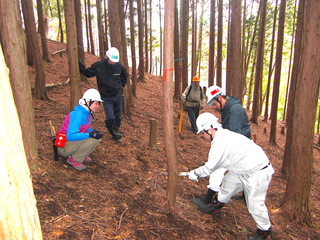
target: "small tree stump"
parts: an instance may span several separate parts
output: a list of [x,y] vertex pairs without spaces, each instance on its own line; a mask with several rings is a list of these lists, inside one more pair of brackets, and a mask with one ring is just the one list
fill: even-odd
[[155,119],[151,119],[150,122],[150,129],[149,146],[152,148],[156,148],[156,144],[157,130],[157,121]]

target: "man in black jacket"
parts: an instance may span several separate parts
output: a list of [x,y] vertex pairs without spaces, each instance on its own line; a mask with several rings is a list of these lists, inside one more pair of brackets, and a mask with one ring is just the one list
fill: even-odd
[[[207,100],[207,105],[211,105],[217,110],[221,113],[221,124],[223,128],[240,134],[245,136],[251,140],[251,130],[249,121],[245,110],[241,104],[237,97],[225,96],[221,88],[217,86],[211,86],[206,90]],[[217,193],[220,189],[220,185],[225,173],[226,169],[220,168],[210,175],[208,188],[207,193],[204,197],[200,198],[193,198],[192,202],[199,206],[199,205],[211,203],[212,199],[216,199]],[[240,200],[244,200],[244,195],[236,195],[233,199]]]
[[118,142],[121,142],[122,135],[118,131],[121,124],[122,115],[123,95],[123,89],[127,82],[128,75],[126,70],[123,65],[119,61],[119,52],[117,48],[111,47],[106,53],[106,58],[100,61],[98,61],[92,64],[91,67],[87,68],[80,62],[79,63],[80,72],[85,76],[89,78],[95,76],[96,76],[98,88],[99,92],[103,101],[104,109],[106,115],[105,124],[113,139]]

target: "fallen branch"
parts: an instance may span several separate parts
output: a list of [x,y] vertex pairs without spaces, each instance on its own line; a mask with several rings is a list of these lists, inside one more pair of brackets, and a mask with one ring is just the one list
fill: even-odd
[[52,53],[52,56],[59,54],[60,54],[60,57],[64,51],[65,52],[66,52],[66,48],[65,48],[63,49],[62,49]]
[[119,223],[117,228],[116,231],[117,232],[120,228],[122,219],[124,214],[128,209],[127,207],[122,213],[120,217]]
[[69,79],[65,82],[59,83],[54,83],[46,84],[45,87],[47,88],[51,88],[59,86],[64,86],[69,84],[70,82],[70,78],[67,78]]

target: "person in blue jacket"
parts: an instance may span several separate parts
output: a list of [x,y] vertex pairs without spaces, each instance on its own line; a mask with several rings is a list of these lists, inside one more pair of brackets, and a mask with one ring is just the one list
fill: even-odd
[[105,124],[113,139],[118,142],[121,142],[122,135],[118,132],[121,124],[122,117],[123,95],[123,89],[127,82],[128,74],[125,68],[119,61],[120,58],[118,49],[112,46],[106,53],[106,58],[100,61],[95,62],[87,69],[79,60],[79,66],[81,74],[89,78],[96,76],[97,81],[98,89],[101,95],[103,102],[104,110],[106,115]]
[[[251,130],[249,120],[246,112],[237,97],[233,96],[227,96],[223,93],[222,89],[218,86],[211,86],[206,90],[207,101],[207,105],[212,105],[214,109],[221,113],[221,124],[223,128],[241,134],[251,140]],[[211,203],[212,199],[216,200],[217,193],[220,191],[220,187],[222,179],[226,171],[224,168],[220,168],[210,175],[207,193],[204,197],[198,198],[193,198],[192,202],[199,206],[199,205]],[[240,193],[239,195],[234,196],[234,199],[239,200],[245,200],[244,195]]]
[[82,163],[87,163],[93,161],[89,156],[95,149],[99,143],[103,135],[98,130],[92,129],[90,127],[93,117],[93,113],[97,111],[100,105],[103,101],[100,96],[99,92],[95,89],[88,89],[83,95],[83,97],[79,100],[79,104],[75,107],[73,111],[68,114],[65,118],[59,131],[59,133],[66,133],[66,142],[64,147],[58,147],[58,154],[65,157],[68,157],[67,162],[69,164],[76,169],[80,171],[86,169],[86,166]]

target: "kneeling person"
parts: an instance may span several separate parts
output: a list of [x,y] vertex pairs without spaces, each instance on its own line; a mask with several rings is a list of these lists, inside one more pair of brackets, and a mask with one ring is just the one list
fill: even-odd
[[58,133],[66,133],[66,142],[64,147],[58,147],[58,154],[68,158],[67,162],[73,167],[77,170],[83,170],[87,167],[82,163],[87,163],[93,161],[89,156],[90,153],[92,153],[100,141],[103,134],[98,131],[90,128],[93,116],[93,112],[97,111],[102,101],[99,92],[95,89],[88,89],[83,95],[83,97],[79,100],[79,104],[75,107],[73,111],[66,116]]
[[229,202],[230,198],[241,191],[244,191],[248,210],[251,215],[257,224],[257,234],[249,239],[266,239],[271,231],[271,226],[268,214],[268,210],[265,204],[266,195],[274,170],[271,165],[268,158],[260,146],[256,145],[253,141],[242,135],[223,128],[217,121],[218,120],[212,113],[202,113],[197,119],[198,134],[206,140],[211,142],[211,147],[208,156],[208,160],[204,165],[189,172],[189,178],[197,182],[199,177],[206,177],[219,168],[224,168],[229,171],[223,178],[220,190],[218,193],[217,202],[209,205],[199,205],[199,209],[204,212],[214,215],[220,213],[223,206]]

